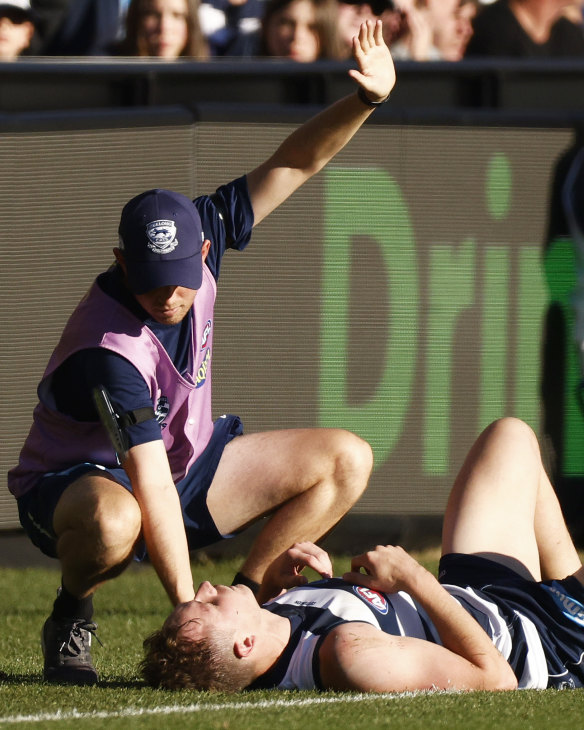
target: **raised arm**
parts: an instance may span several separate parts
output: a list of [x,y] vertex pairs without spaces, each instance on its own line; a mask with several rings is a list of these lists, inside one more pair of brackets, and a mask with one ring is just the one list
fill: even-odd
[[[324,167],[351,139],[374,110],[354,93],[337,102],[302,125],[286,139],[268,160],[248,174],[248,183],[256,224],[268,215],[308,179]],[[378,102],[387,98],[395,83],[395,72],[391,55],[383,39],[381,20],[374,25],[369,22],[362,25],[358,36],[353,39],[353,54],[359,69],[351,69],[349,73],[362,89],[365,96],[372,102]]]
[[[402,549],[390,546],[379,547],[352,560],[352,571],[343,577],[350,582],[388,593],[404,590],[424,607],[439,633],[443,646],[415,638],[389,636],[366,624],[343,624],[327,636],[320,653],[322,682],[328,687],[338,689],[356,689],[370,691],[397,691],[434,688],[499,690],[516,689],[517,682],[512,669],[477,622],[452,598],[433,576]],[[367,574],[360,573],[363,568]]]

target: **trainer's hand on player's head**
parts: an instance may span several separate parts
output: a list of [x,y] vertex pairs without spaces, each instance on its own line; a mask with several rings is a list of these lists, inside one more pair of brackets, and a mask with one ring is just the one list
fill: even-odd
[[383,38],[382,25],[381,20],[377,20],[374,24],[370,21],[361,24],[358,35],[353,38],[353,55],[358,65],[359,69],[350,69],[349,74],[364,90],[371,101],[376,102],[386,99],[395,85],[396,77],[394,66],[390,51]]

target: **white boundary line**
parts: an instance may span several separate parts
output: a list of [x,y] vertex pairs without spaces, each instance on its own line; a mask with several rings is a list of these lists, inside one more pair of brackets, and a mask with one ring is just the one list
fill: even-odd
[[323,705],[343,703],[351,703],[412,697],[424,692],[403,692],[387,694],[362,694],[337,697],[308,698],[304,699],[277,699],[271,700],[214,704],[197,703],[188,705],[174,705],[150,708],[130,708],[113,711],[80,712],[74,709],[69,711],[58,711],[54,713],[43,713],[35,715],[19,715],[0,717],[0,725],[9,724],[44,722],[56,722],[70,720],[110,719],[124,717],[132,717],[194,713],[248,709],[268,709],[286,707],[305,707],[313,705]]

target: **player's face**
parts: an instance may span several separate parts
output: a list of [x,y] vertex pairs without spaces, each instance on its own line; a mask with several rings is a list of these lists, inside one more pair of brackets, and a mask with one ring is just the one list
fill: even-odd
[[194,639],[204,637],[210,629],[222,630],[233,634],[237,629],[248,626],[252,627],[256,625],[257,615],[260,609],[251,590],[244,585],[226,586],[219,585],[215,586],[205,580],[198,588],[193,601],[181,604],[177,607],[169,619],[174,624],[180,626],[179,635]]
[[188,6],[186,0],[149,0],[140,22],[140,30],[145,42],[149,55],[160,58],[173,59],[178,57],[183,51],[187,42],[188,34]]
[[183,320],[193,304],[197,291],[189,288],[178,286],[163,286],[142,294],[133,295],[146,312],[156,321],[161,324],[171,325],[176,324]]

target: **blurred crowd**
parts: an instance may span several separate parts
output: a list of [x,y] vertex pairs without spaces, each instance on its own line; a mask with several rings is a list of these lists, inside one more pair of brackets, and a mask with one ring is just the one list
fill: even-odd
[[350,57],[352,38],[362,21],[381,18],[386,39],[396,60],[456,62],[469,57],[493,56],[519,58],[584,57],[584,0],[367,0],[183,0],[12,0],[5,2],[0,1],[0,62],[33,56],[86,57],[91,56],[205,60],[216,57],[272,57],[307,63],[323,59],[342,60]]

